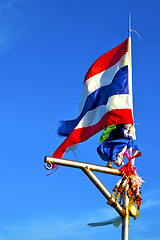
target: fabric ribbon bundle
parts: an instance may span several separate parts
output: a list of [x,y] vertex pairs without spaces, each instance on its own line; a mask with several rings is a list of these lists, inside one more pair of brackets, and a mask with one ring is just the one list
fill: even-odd
[[133,157],[138,151],[138,149],[135,134],[135,130],[134,125],[130,124],[118,124],[116,125],[112,125],[108,127],[104,130],[102,135],[100,139],[101,143],[101,144],[97,149],[97,151],[100,157],[105,161],[110,161],[115,163],[118,167],[122,165],[123,163],[124,156],[124,152],[129,149],[130,155],[133,154]]

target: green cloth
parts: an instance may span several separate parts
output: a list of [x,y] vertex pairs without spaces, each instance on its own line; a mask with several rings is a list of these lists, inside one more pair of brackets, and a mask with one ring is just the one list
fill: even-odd
[[116,125],[111,125],[106,128],[105,129],[102,134],[101,138],[100,139],[101,144],[108,138],[111,131],[115,129],[116,129]]

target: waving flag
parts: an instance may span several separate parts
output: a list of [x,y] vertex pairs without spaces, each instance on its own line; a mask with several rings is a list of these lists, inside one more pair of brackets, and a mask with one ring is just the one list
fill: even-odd
[[52,157],[62,158],[66,150],[70,147],[81,142],[85,141],[94,135],[108,126],[115,124],[124,124],[126,123],[133,124],[132,103],[132,90],[131,67],[130,44],[130,38],[126,39],[126,40],[116,47],[103,55],[95,61],[86,74],[83,85],[83,98],[81,104],[81,108],[80,115],[76,119],[68,121],[62,121],[58,131],[59,134],[67,137],[57,149],[54,153]]

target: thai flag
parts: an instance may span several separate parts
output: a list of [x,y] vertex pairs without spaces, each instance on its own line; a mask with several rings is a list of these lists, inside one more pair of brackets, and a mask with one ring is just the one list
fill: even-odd
[[54,153],[52,157],[62,158],[66,150],[70,147],[85,141],[97,133],[105,128],[110,125],[117,124],[124,124],[126,123],[133,124],[132,103],[132,98],[131,67],[130,44],[130,40],[129,38],[116,47],[103,55],[95,61],[88,71],[85,77],[83,85],[83,98],[81,104],[81,110],[79,115],[76,119],[68,121],[62,121],[58,131],[59,134],[67,137],[57,149]]

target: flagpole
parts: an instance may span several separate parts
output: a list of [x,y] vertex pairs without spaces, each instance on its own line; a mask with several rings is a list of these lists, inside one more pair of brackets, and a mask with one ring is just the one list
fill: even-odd
[[131,14],[129,12],[129,38],[131,35]]
[[[129,202],[128,191],[129,187],[128,183],[127,183],[124,189],[123,200],[123,205],[125,209],[125,215],[126,216],[122,217],[122,240],[128,240],[129,238]],[[129,60],[129,87],[130,95],[132,92],[132,72],[131,55],[131,15],[129,12],[129,42],[128,46]],[[131,101],[133,101],[132,98]]]
[[125,209],[125,215],[126,216],[122,217],[122,240],[128,240],[129,238],[129,204],[128,191],[129,187],[128,183],[127,183],[124,189],[123,200],[123,206]]
[[[128,74],[129,80],[128,78],[129,82],[129,93],[131,97],[130,102],[131,100],[131,104],[132,112],[133,114],[133,98],[132,94],[133,96],[132,89],[132,64],[131,49],[131,15],[129,12],[129,31],[128,46],[129,64],[128,68],[129,66],[128,72],[129,70],[129,76]],[[134,119],[134,116],[133,117]]]

